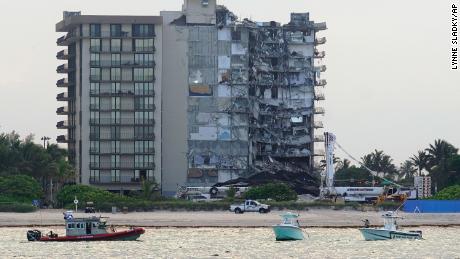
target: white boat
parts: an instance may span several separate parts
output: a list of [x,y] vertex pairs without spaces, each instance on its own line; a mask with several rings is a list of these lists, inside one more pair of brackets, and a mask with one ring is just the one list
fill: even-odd
[[273,225],[273,228],[276,238],[277,241],[298,240],[303,240],[304,238],[302,231],[300,227],[297,219],[300,215],[292,213],[291,212],[287,212],[287,213],[280,215],[282,218],[281,224]]
[[[391,210],[383,215],[384,224],[383,228],[371,228],[367,226],[359,229],[363,236],[365,240],[370,241],[380,240],[397,239],[422,239],[422,231],[401,231],[399,228],[396,220],[401,217],[395,215]],[[368,221],[366,219],[366,225],[368,225]]]

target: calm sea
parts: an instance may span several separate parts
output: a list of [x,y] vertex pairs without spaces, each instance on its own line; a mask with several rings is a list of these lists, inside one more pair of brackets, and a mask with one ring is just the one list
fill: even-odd
[[[270,228],[148,228],[139,241],[124,241],[57,243],[28,242],[26,238],[27,228],[0,228],[0,258],[115,258],[283,258],[460,258],[460,228],[456,227],[443,228],[431,227],[421,227],[425,240],[364,241],[357,229],[310,228],[305,230],[306,234],[306,239],[302,241],[278,242],[274,240],[274,236]],[[65,233],[63,228],[38,228],[44,231],[50,229],[61,234]]]

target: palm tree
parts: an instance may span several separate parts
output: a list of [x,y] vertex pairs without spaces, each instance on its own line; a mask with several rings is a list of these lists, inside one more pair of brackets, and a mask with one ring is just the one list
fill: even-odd
[[363,165],[374,171],[375,171],[383,175],[383,177],[388,176],[392,176],[396,174],[397,172],[396,166],[393,164],[393,160],[390,156],[385,154],[383,151],[375,150],[373,151],[375,152],[365,155],[365,156],[361,158]]
[[429,159],[428,158],[429,166],[428,170],[432,171],[434,166],[438,166],[441,170],[446,171],[447,169],[448,163],[448,159],[450,158],[458,152],[458,149],[446,141],[444,140],[439,139],[435,140],[434,144],[430,144],[429,148],[425,149],[428,153]]
[[410,159],[414,166],[416,166],[418,170],[418,176],[421,176],[421,171],[428,168],[428,163],[429,157],[426,152],[427,151],[421,150],[423,151],[418,151],[418,153],[412,156]]
[[414,175],[417,171],[418,170],[413,167],[414,165],[411,160],[407,160],[402,163],[401,164],[399,169],[398,180],[408,179],[413,178]]

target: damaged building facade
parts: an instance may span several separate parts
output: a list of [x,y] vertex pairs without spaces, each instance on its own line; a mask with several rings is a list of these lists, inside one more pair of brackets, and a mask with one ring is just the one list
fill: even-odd
[[[174,195],[179,186],[208,186],[259,173],[293,172],[300,175],[313,174],[314,157],[317,153],[314,142],[323,141],[321,133],[314,133],[323,127],[317,116],[325,113],[319,102],[324,99],[321,89],[327,82],[319,76],[326,68],[318,63],[326,54],[317,47],[325,43],[326,39],[315,34],[326,29],[326,24],[311,21],[308,13],[292,13],[288,24],[282,24],[273,21],[263,22],[240,19],[225,7],[216,4],[216,0],[185,0],[180,11],[162,11],[159,16],[146,17],[100,16],[82,16],[69,18],[58,24],[58,31],[67,31],[67,21],[82,29],[101,28],[103,34],[78,38],[69,45],[68,51],[77,53],[68,59],[73,68],[67,75],[73,84],[68,84],[69,105],[68,112],[58,114],[70,116],[72,123],[67,137],[61,136],[60,142],[68,143],[72,161],[76,162],[78,174],[77,183],[96,184],[117,190],[140,189],[139,175],[155,176],[163,195]],[[139,83],[145,84],[145,76],[138,80],[140,69],[152,71],[151,88],[141,91],[136,88]],[[133,35],[139,23],[154,28],[154,35]],[[153,40],[153,50],[137,47],[141,40]],[[147,112],[147,122],[137,126],[137,115],[145,117]],[[137,134],[137,128],[141,127],[154,130]],[[93,42],[101,42],[101,50],[92,47]],[[145,58],[147,54],[148,62],[136,62],[136,58]],[[137,169],[141,157],[148,162]],[[93,73],[100,72],[102,78],[94,78]],[[139,155],[137,146],[143,140]],[[108,73],[104,80],[104,70],[115,74]],[[135,106],[141,98],[144,103]],[[115,35],[109,32],[113,27]],[[144,150],[145,141],[149,146]]]
[[[322,123],[314,115],[321,115],[325,112],[318,102],[325,99],[321,89],[327,82],[319,76],[326,68],[317,63],[326,53],[317,49],[318,45],[325,43],[325,38],[316,36],[317,31],[326,30],[326,24],[310,21],[308,13],[292,13],[290,23],[283,25],[277,22],[257,22],[246,19],[241,20],[224,6],[218,6],[215,1],[190,0],[185,2],[182,12],[161,12],[162,17],[170,16],[164,22],[166,39],[180,41],[187,60],[174,70],[174,75],[164,76],[163,80],[175,80],[179,77],[185,77],[186,91],[168,97],[168,90],[163,90],[166,98],[162,102],[167,106],[176,96],[187,96],[180,101],[176,101],[171,109],[178,109],[177,102],[186,113],[181,116],[186,122],[166,122],[163,126],[163,136],[169,137],[166,128],[176,127],[182,128],[187,137],[182,142],[179,152],[164,148],[165,156],[171,155],[177,158],[172,170],[164,171],[186,171],[185,177],[176,183],[184,182],[189,186],[208,186],[272,169],[275,161],[278,169],[301,171],[312,174],[315,151],[314,142],[323,141],[321,133],[315,138],[315,129],[322,129]],[[180,57],[165,60],[164,71],[168,72],[168,61],[171,66],[182,61]],[[164,166],[169,167],[170,161],[163,161]],[[163,81],[164,85],[170,84]]]

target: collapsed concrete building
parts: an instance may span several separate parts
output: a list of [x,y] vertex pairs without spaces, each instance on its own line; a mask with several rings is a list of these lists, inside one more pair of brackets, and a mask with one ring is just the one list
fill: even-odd
[[78,183],[95,185],[113,191],[123,192],[140,189],[140,178],[155,179],[160,185],[163,195],[174,195],[178,186],[209,186],[242,178],[269,181],[271,177],[307,185],[316,185],[317,176],[314,172],[315,142],[324,141],[321,133],[314,133],[323,127],[317,116],[324,114],[324,109],[317,103],[325,98],[320,89],[327,83],[319,76],[327,67],[317,64],[326,54],[316,48],[327,41],[322,37],[317,37],[316,33],[326,29],[326,24],[311,21],[308,13],[292,13],[290,22],[283,25],[275,21],[259,22],[239,18],[224,6],[217,5],[216,0],[185,0],[181,11],[162,11],[159,16],[104,16],[82,15],[78,12],[65,12],[63,21],[57,24],[56,30],[68,34],[58,39],[58,45],[68,47],[58,53],[57,58],[67,60],[69,69],[58,69],[58,73],[64,73],[68,76],[58,81],[57,87],[67,87],[67,93],[59,94],[58,101],[67,101],[68,107],[59,108],[57,114],[67,116],[69,126],[63,127],[64,121],[57,126],[68,131],[68,136],[58,136],[58,142],[68,143],[70,158],[76,165]]
[[[273,174],[291,172],[296,168],[299,179],[315,178],[313,171],[315,150],[314,145],[315,141],[322,141],[322,137],[315,137],[315,129],[323,127],[321,121],[315,120],[315,115],[324,114],[324,109],[317,105],[317,101],[325,100],[320,88],[325,86],[326,81],[320,78],[320,74],[325,71],[326,66],[317,66],[315,60],[323,58],[325,53],[317,49],[318,45],[325,43],[325,38],[316,37],[316,32],[326,29],[326,24],[310,21],[308,13],[292,13],[290,23],[283,25],[277,22],[257,22],[247,19],[241,20],[224,6],[216,6],[215,11],[206,16],[195,16],[190,20],[186,13],[171,23],[188,31],[187,43],[188,47],[188,73],[189,95],[187,99],[188,144],[187,153],[187,185],[196,186],[203,186],[230,181],[237,178],[246,178],[261,172],[268,172]],[[278,165],[276,170],[270,167],[276,161]]]

